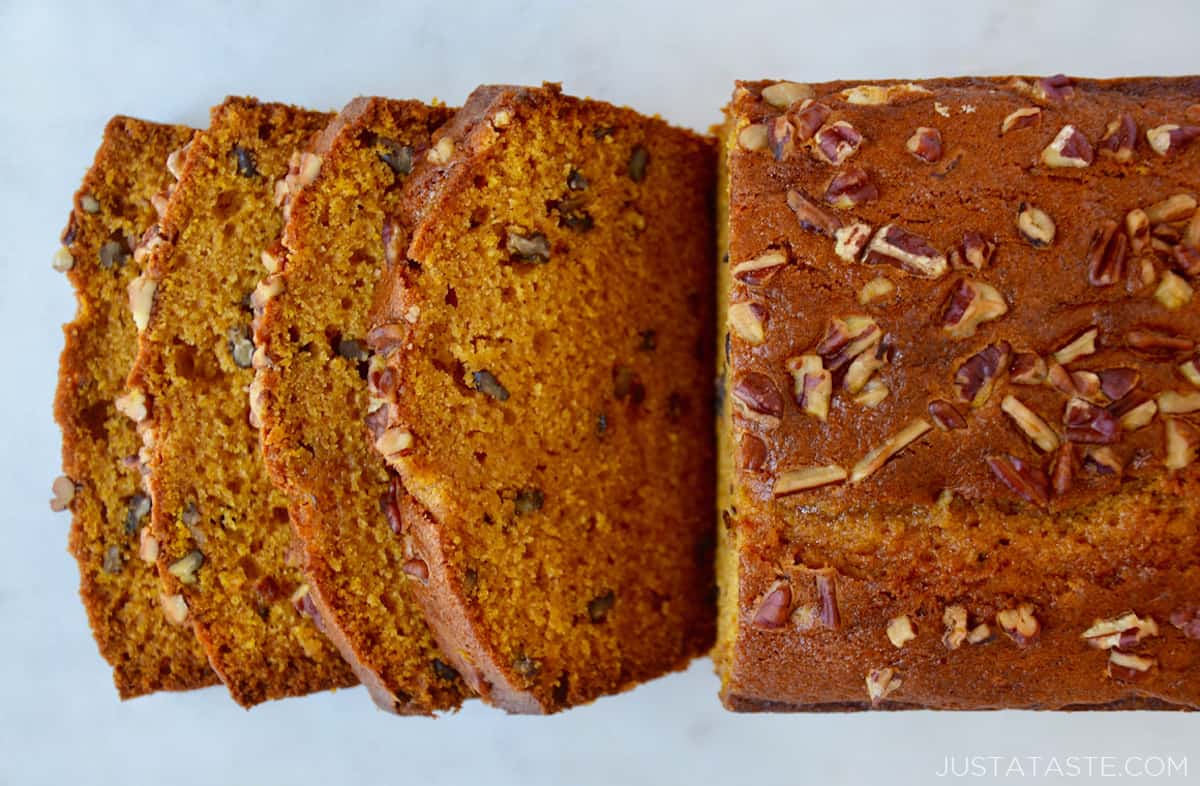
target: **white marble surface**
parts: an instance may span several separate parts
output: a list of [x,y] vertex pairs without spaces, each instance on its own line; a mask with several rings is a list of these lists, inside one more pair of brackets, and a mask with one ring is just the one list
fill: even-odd
[[1111,75],[1195,72],[1200,6],[1195,0],[1132,2],[794,2],[522,2],[492,6],[439,2],[213,2],[194,4],[0,0],[0,226],[0,325],[7,371],[0,378],[0,500],[0,784],[294,784],[332,782],[498,783],[929,783],[948,756],[1189,755],[1190,777],[1200,777],[1200,718],[1168,714],[873,714],[846,716],[736,716],[722,712],[715,699],[717,685],[708,664],[555,718],[509,718],[474,704],[442,720],[398,719],[374,711],[360,689],[282,702],[245,713],[218,689],[118,703],[75,596],[76,569],[64,551],[67,518],[47,511],[48,483],[58,472],[58,434],[50,415],[61,324],[74,310],[68,284],[48,264],[75,188],[109,115],[118,112],[202,125],[207,107],[228,93],[242,93],[333,109],[360,92],[460,101],[477,82],[562,80],[569,91],[618,101],[700,129],[714,123],[736,77],[784,76],[804,80],[1013,72]]

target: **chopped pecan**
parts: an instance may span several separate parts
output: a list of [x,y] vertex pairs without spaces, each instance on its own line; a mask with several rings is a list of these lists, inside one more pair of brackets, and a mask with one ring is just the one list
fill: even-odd
[[987,458],[987,464],[999,480],[1011,491],[1026,501],[1041,506],[1046,506],[1049,501],[1049,481],[1044,471],[1014,456],[1007,455]]
[[890,619],[886,628],[886,634],[890,642],[897,648],[903,648],[905,644],[917,638],[917,630],[909,615],[905,614]]
[[1093,233],[1087,256],[1089,284],[1099,287],[1111,285],[1124,278],[1125,274],[1127,247],[1126,235],[1118,232],[1118,226],[1115,221],[1107,220]]
[[738,144],[745,149],[752,151],[758,151],[765,150],[768,145],[768,134],[766,125],[762,123],[747,124],[738,134]]
[[826,189],[824,195],[824,200],[828,203],[842,209],[848,209],[879,199],[879,192],[866,171],[858,167],[851,167],[840,172],[833,177]]
[[841,482],[847,478],[847,471],[838,465],[828,465],[816,467],[806,467],[783,471],[777,477],[773,486],[773,494],[777,497],[786,496],[810,489]]
[[849,123],[845,121],[836,121],[823,127],[814,135],[814,153],[821,159],[832,165],[839,165],[856,153],[863,140],[862,135]]
[[823,367],[822,359],[817,355],[808,354],[788,359],[786,363],[787,368],[794,378],[794,398],[802,411],[823,421],[827,419],[832,392],[832,373]]
[[751,621],[751,625],[757,628],[771,630],[778,629],[784,626],[791,614],[793,598],[790,586],[786,581],[775,581],[759,601]]
[[1099,331],[1094,327],[1086,330],[1063,346],[1054,353],[1053,358],[1057,363],[1065,365],[1070,363],[1079,358],[1094,354],[1096,350],[1096,341]]
[[1123,472],[1124,466],[1120,458],[1110,446],[1089,446],[1084,452],[1084,464],[1101,475],[1119,475]]
[[1056,227],[1054,222],[1044,210],[1023,202],[1019,207],[1017,217],[1017,227],[1018,231],[1024,239],[1036,248],[1043,248],[1052,244],[1056,233]]
[[1200,126],[1181,126],[1177,124],[1166,124],[1147,130],[1146,136],[1150,146],[1157,154],[1164,156],[1176,154],[1194,140],[1200,136]]
[[784,161],[791,157],[795,150],[796,144],[794,129],[787,115],[781,115],[766,123],[767,137],[767,145],[777,161]]
[[813,572],[813,577],[820,603],[820,610],[819,619],[824,627],[835,630],[840,627],[840,611],[837,596],[836,574],[831,568]]
[[821,341],[814,351],[823,358],[828,369],[837,370],[864,352],[875,347],[881,342],[882,334],[875,320],[870,317],[857,315],[844,318],[832,318]]
[[807,142],[812,139],[817,132],[825,123],[831,113],[831,109],[826,105],[807,98],[795,109],[788,113],[796,135],[797,142],[802,143]]
[[806,230],[833,237],[834,232],[841,226],[841,221],[833,214],[818,205],[797,189],[788,190],[786,197],[788,205],[796,215],[801,227]]
[[858,302],[862,305],[868,305],[891,295],[896,289],[895,284],[888,278],[881,276],[877,276],[866,283],[859,292],[858,297]]
[[868,84],[858,85],[841,91],[841,96],[847,103],[855,105],[875,105],[890,104],[902,98],[912,98],[930,95],[931,91],[919,85],[910,82],[885,85],[876,85]]
[[1032,94],[1040,100],[1050,102],[1071,100],[1075,93],[1073,86],[1074,82],[1071,78],[1062,74],[1039,78],[1032,87]]
[[1144,209],[1145,215],[1152,228],[1162,224],[1167,224],[1189,219],[1195,214],[1197,206],[1197,200],[1189,194],[1179,193],[1166,198]]
[[941,135],[938,129],[923,126],[917,128],[907,141],[906,146],[907,150],[918,159],[931,163],[935,163],[941,159],[943,151]]
[[[1147,214],[1142,208],[1136,208],[1126,213],[1125,227],[1129,242],[1129,250],[1134,254],[1140,254],[1147,248],[1150,242],[1150,222]],[[1096,244],[1095,238],[1093,238],[1093,249]]]
[[1063,496],[1069,491],[1073,481],[1076,465],[1075,449],[1070,443],[1064,443],[1059,446],[1051,463],[1049,475],[1050,485],[1056,496]]
[[1157,660],[1152,657],[1138,655],[1130,653],[1125,653],[1115,649],[1110,650],[1107,672],[1111,678],[1123,681],[1136,681],[1141,679],[1157,665]]
[[1067,404],[1064,411],[1063,421],[1066,437],[1071,442],[1089,444],[1113,444],[1120,440],[1121,432],[1120,425],[1117,419],[1105,409],[1081,398],[1073,398]]
[[813,98],[814,91],[811,85],[793,82],[781,81],[763,88],[761,94],[763,99],[770,105],[781,108],[786,108],[799,101]]
[[990,261],[996,249],[995,243],[985,238],[980,232],[966,232],[961,247],[951,252],[950,261],[954,268],[969,266],[977,270],[982,270]]
[[758,303],[744,302],[731,304],[728,309],[727,320],[730,330],[742,340],[754,345],[761,345],[765,340],[765,327],[768,317],[767,308]]
[[1011,383],[1021,385],[1040,385],[1045,381],[1047,373],[1047,367],[1045,362],[1037,353],[1031,352],[1016,353],[1009,369],[1009,379]]
[[900,688],[903,682],[897,675],[894,669],[890,667],[874,669],[866,676],[867,691],[872,706],[876,706],[885,698]]
[[947,257],[935,249],[923,238],[894,225],[889,224],[882,227],[877,231],[867,249],[868,253],[865,261],[872,264],[889,263],[913,275],[925,278],[939,279],[948,269]]
[[1185,607],[1173,611],[1169,618],[1171,624],[1182,631],[1185,637],[1193,639],[1200,640],[1200,605],[1189,608]]
[[760,256],[737,263],[732,267],[731,274],[735,279],[750,286],[754,286],[762,284],[769,280],[782,267],[787,264],[787,257],[784,252],[776,250],[769,250]]
[[1043,452],[1052,452],[1059,446],[1059,440],[1057,434],[1043,419],[1014,396],[1008,395],[1002,400],[1001,407],[1002,411],[1010,417],[1021,431]]
[[739,457],[738,466],[749,471],[756,471],[762,469],[767,459],[767,449],[762,440],[751,434],[746,433],[741,435],[739,442]]
[[1137,126],[1130,114],[1122,114],[1107,124],[1106,129],[1098,144],[1098,148],[1101,155],[1111,158],[1119,163],[1127,163],[1132,160],[1136,144]]
[[[1171,271],[1165,271],[1159,284],[1153,296],[1168,310],[1177,310],[1191,301],[1194,291],[1187,281]],[[1197,259],[1200,261],[1200,254]]]
[[893,457],[927,433],[933,427],[929,422],[921,418],[916,418],[883,443],[870,451],[850,470],[849,482],[856,483],[866,479],[877,471]]
[[1193,357],[1178,366],[1178,370],[1185,379],[1195,386],[1200,387],[1200,357]]
[[942,399],[935,399],[928,404],[928,412],[935,426],[944,431],[962,429],[967,427],[966,420],[951,403]]
[[1175,391],[1162,391],[1157,398],[1158,411],[1165,415],[1178,414],[1187,414],[1200,410],[1200,391],[1179,392]]
[[1030,603],[1023,603],[1014,608],[1000,610],[996,615],[996,620],[1001,629],[1020,646],[1026,646],[1035,642],[1041,632],[1041,625],[1035,614],[1035,608]]
[[1101,390],[1108,400],[1115,402],[1123,399],[1127,396],[1136,388],[1140,381],[1140,373],[1135,369],[1124,367],[1116,367],[1102,370],[1096,373],[1100,383]]
[[1008,307],[1002,295],[992,285],[964,277],[953,290],[944,310],[942,322],[944,331],[952,338],[961,339],[972,337],[980,324],[997,319],[1007,313]]
[[1074,125],[1065,125],[1059,132],[1054,139],[1041,153],[1041,161],[1047,166],[1057,168],[1081,168],[1089,166],[1094,161],[1094,152],[1086,137]]
[[1015,110],[1004,118],[1001,127],[1001,136],[1011,131],[1030,127],[1035,125],[1040,121],[1042,110],[1037,107],[1025,107]]
[[1175,418],[1167,418],[1165,422],[1165,466],[1172,471],[1182,469],[1194,462],[1200,445],[1200,429],[1185,421]]
[[766,375],[758,372],[747,372],[731,390],[735,405],[741,415],[770,427],[778,426],[783,413],[784,401],[773,380]]
[[1127,332],[1125,337],[1126,345],[1132,350],[1153,357],[1161,357],[1186,352],[1191,352],[1195,347],[1195,342],[1190,338],[1166,331],[1165,329],[1147,327],[1145,328],[1136,328]]
[[864,388],[876,370],[883,367],[887,361],[888,345],[882,341],[875,344],[873,350],[864,351],[858,354],[850,363],[843,380],[843,385],[850,394],[857,394]]
[[942,638],[943,645],[950,650],[956,650],[966,641],[968,634],[968,614],[966,608],[960,605],[951,605],[944,609],[942,620],[945,628]]
[[1158,411],[1157,403],[1151,399],[1140,404],[1127,411],[1121,416],[1119,421],[1122,428],[1127,431],[1136,431],[1148,425],[1153,419]]
[[973,408],[981,407],[989,398],[993,387],[998,377],[1007,367],[1011,351],[1009,343],[1002,341],[990,345],[969,358],[959,367],[955,375],[954,382],[961,401],[969,402]]
[[877,406],[888,397],[890,391],[886,384],[877,378],[871,378],[852,399],[857,405],[873,408]]
[[834,235],[836,240],[835,247],[835,252],[838,257],[848,262],[858,262],[871,237],[871,227],[863,223],[855,223],[835,229]]

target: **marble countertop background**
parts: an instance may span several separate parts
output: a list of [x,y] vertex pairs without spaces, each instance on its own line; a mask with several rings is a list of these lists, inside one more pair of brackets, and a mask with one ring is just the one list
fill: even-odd
[[0,227],[0,316],[6,365],[0,384],[0,632],[0,784],[280,784],[389,782],[523,784],[754,783],[759,784],[934,783],[950,756],[1000,757],[1000,780],[1012,781],[1011,756],[1028,775],[1040,766],[1027,757],[1076,757],[1101,780],[1099,757],[1188,757],[1189,777],[1200,778],[1200,717],[1175,714],[887,713],[844,715],[736,716],[721,710],[710,663],[554,718],[508,718],[475,703],[440,720],[398,719],[375,711],[361,689],[279,702],[245,713],[219,689],[119,703],[76,598],[77,568],[65,552],[67,518],[48,511],[49,483],[59,472],[59,435],[50,415],[62,324],[74,311],[69,285],[49,267],[73,192],[90,160],[106,119],[116,112],[203,126],[209,105],[234,92],[332,110],[359,93],[461,101],[477,83],[563,81],[566,91],[611,100],[702,130],[716,122],[735,78],[784,77],[800,80],[1064,71],[1084,75],[1180,74],[1199,71],[1200,4],[1194,0],[1038,2],[731,2],[532,1],[505,3],[385,2],[44,2],[0,0]]

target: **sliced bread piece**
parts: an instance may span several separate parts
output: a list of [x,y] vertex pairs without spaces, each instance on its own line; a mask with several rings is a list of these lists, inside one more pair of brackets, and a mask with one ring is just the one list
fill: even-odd
[[405,560],[386,464],[374,450],[365,421],[371,408],[367,387],[368,357],[365,341],[372,293],[384,267],[383,220],[401,209],[401,190],[415,158],[425,155],[431,133],[454,113],[446,107],[377,98],[361,98],[351,102],[295,163],[294,174],[285,181],[288,220],[280,248],[265,255],[269,287],[279,292],[266,303],[255,325],[256,373],[251,405],[262,424],[262,446],[272,480],[287,496],[291,520],[301,541],[314,615],[381,708],[403,714],[422,714],[457,707],[468,690],[437,647],[402,573]]
[[270,291],[255,286],[261,275],[260,253],[282,231],[282,218],[274,200],[275,183],[286,174],[290,156],[331,120],[330,115],[232,97],[213,110],[209,130],[196,133],[157,233],[147,240],[147,271],[130,285],[130,304],[141,333],[139,351],[128,385],[145,398],[149,416],[143,425],[149,448],[152,533],[159,542],[159,566],[173,618],[190,620],[214,667],[239,703],[248,706],[265,700],[354,684],[353,674],[302,609],[306,586],[292,543],[285,497],[271,487],[259,447],[257,426],[251,424],[247,392],[252,379],[251,306],[263,303]]
[[216,683],[216,678],[190,628],[169,625],[160,606],[160,587],[152,553],[142,547],[140,536],[149,522],[150,498],[142,493],[137,456],[141,443],[134,424],[124,413],[138,413],[140,402],[122,397],[137,347],[137,333],[127,307],[126,286],[141,270],[141,260],[132,253],[138,239],[157,217],[156,208],[172,180],[165,163],[169,154],[189,141],[193,129],[118,116],[107,124],[101,144],[77,194],[54,266],[68,275],[79,305],[74,321],[64,326],[65,347],[61,356],[55,415],[63,431],[63,476],[55,481],[53,509],[72,511],[69,547],[79,564],[81,597],[102,656],[112,665],[118,694],[127,699],[160,690],[183,690]]
[[[551,84],[542,88],[484,87],[476,91],[413,171],[408,214],[417,218],[406,254],[395,246],[379,294],[371,344],[385,359],[372,380],[383,407],[376,444],[403,481],[398,503],[410,553],[405,571],[451,664],[484,699],[511,712],[544,713],[587,702],[683,666],[708,649],[713,637],[714,448],[712,435],[714,254],[712,190],[716,152],[712,141],[626,109],[569,97]],[[401,222],[393,221],[386,235],[403,238]]]

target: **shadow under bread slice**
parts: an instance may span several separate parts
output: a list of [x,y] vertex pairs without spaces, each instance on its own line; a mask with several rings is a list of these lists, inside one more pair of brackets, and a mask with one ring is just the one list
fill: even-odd
[[414,161],[426,155],[432,132],[454,113],[448,107],[379,98],[353,100],[296,161],[284,184],[287,221],[280,247],[263,255],[269,272],[263,289],[273,292],[255,323],[255,380],[250,404],[262,425],[262,447],[273,483],[287,495],[291,520],[301,545],[313,614],[381,708],[406,715],[456,708],[469,690],[438,650],[406,580],[404,551],[386,463],[375,451],[365,421],[372,410],[366,379],[370,362],[365,343],[372,293],[384,267],[383,223],[403,210],[402,191]]
[[547,713],[590,701],[684,666],[710,647],[714,630],[713,583],[712,313],[714,249],[711,195],[716,157],[712,141],[626,109],[566,96],[547,87],[480,87],[443,130],[410,175],[416,223],[408,250],[391,258],[378,297],[372,344],[384,361],[371,380],[384,405],[376,445],[401,478],[397,502],[411,557],[405,569],[445,655],[483,699],[512,712]]
[[173,181],[165,165],[168,155],[188,142],[193,129],[117,116],[108,123],[94,161],[74,199],[74,207],[53,266],[68,275],[79,305],[74,320],[64,326],[65,346],[61,356],[55,415],[63,431],[63,476],[55,481],[52,509],[72,511],[69,548],[80,567],[80,594],[101,654],[112,665],[117,691],[125,699],[161,690],[186,690],[218,682],[190,628],[169,624],[160,605],[161,590],[153,558],[142,548],[140,535],[149,524],[150,499],[142,492],[138,458],[141,441],[133,422],[123,413],[138,402],[123,399],[126,377],[135,357],[138,336],[128,310],[127,284],[142,271],[132,249],[157,216],[155,204]]
[[261,274],[260,251],[279,236],[283,221],[275,201],[275,183],[286,174],[290,156],[331,120],[333,116],[244,98],[230,98],[212,110],[210,129],[196,133],[156,234],[147,240],[147,271],[130,286],[130,304],[141,333],[138,356],[128,384],[147,400],[152,532],[158,542],[160,574],[174,620],[190,620],[214,667],[238,703],[248,706],[267,700],[355,684],[352,672],[302,609],[306,587],[289,526],[285,497],[271,486],[259,447],[257,428],[250,421],[247,392],[252,380],[252,308],[266,297],[256,286]]

